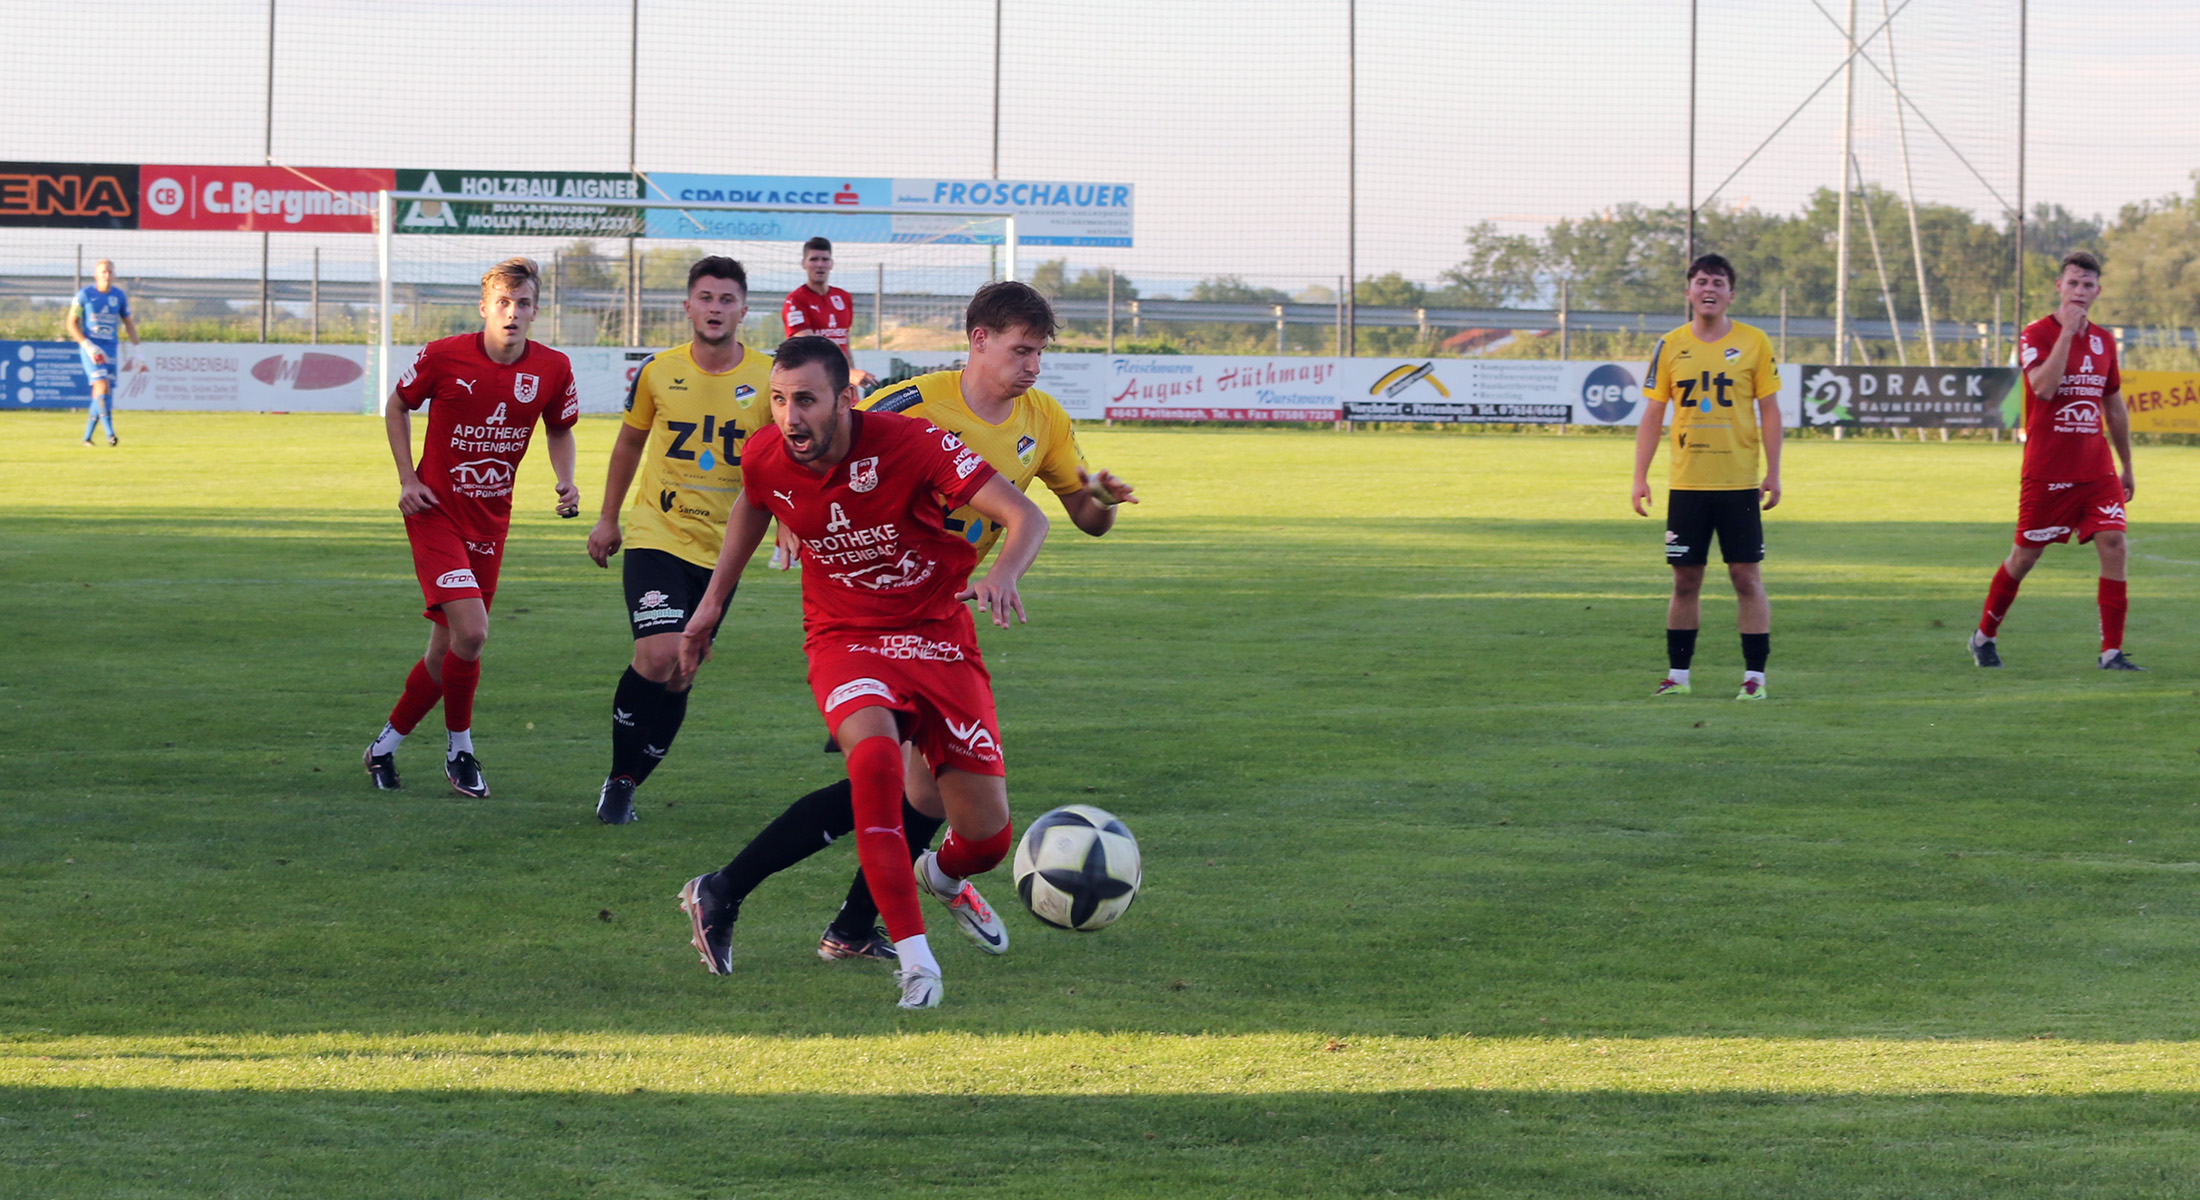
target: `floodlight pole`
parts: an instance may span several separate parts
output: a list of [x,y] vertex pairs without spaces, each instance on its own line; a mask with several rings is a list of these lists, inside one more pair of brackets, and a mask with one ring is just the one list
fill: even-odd
[[1690,0],[1689,13],[1689,63],[1687,153],[1687,205],[1684,268],[1696,258],[1697,201],[1695,188],[1697,116],[1696,110],[1697,92],[1697,0]]
[[392,302],[392,233],[395,218],[396,202],[393,192],[383,191],[378,196],[376,231],[378,272],[377,303],[378,319],[375,380],[379,394],[376,398],[376,410],[381,411],[391,391],[390,377],[392,342],[391,318]]
[[1340,302],[1342,306],[1342,355],[1356,355],[1356,279],[1357,190],[1356,47],[1356,0],[1348,0],[1348,43],[1347,62],[1348,85],[1348,179],[1347,256],[1345,285]]
[[1837,231],[1834,357],[1836,366],[1849,363],[1848,295],[1850,266],[1849,253],[1851,210],[1849,179],[1853,157],[1854,77],[1855,73],[1857,0],[1849,0],[1846,36],[1848,54],[1844,68],[1843,99],[1843,115]]
[[[2025,201],[2028,45],[2028,0],[2019,0],[2019,46],[2016,210],[2014,221],[2015,255],[2015,285],[2016,319],[2021,330],[2026,311],[2025,270]],[[1999,334],[1997,317],[1997,339]]]
[[1012,281],[1018,278],[1018,247],[1017,218],[1012,214],[1005,217],[1005,230],[1004,235],[1005,255],[1003,279]]
[[[276,44],[276,0],[268,0],[268,33],[265,80],[265,97],[263,109],[263,164],[272,166],[272,120],[273,74]],[[261,343],[268,341],[270,320],[270,295],[269,280],[270,232],[262,230],[262,269],[259,294],[260,322],[259,334]]]

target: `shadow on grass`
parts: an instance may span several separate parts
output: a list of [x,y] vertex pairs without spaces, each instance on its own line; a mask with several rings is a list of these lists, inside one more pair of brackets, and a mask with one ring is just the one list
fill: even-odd
[[1952,1094],[1869,1096],[1768,1093],[1663,1095],[1489,1091],[1140,1097],[574,1095],[482,1092],[216,1093],[116,1089],[0,1089],[0,1193],[25,1197],[343,1196],[348,1197],[744,1196],[825,1197],[890,1195],[1180,1197],[1191,1196],[2120,1197],[2190,1196],[2190,1164],[2200,1157],[2200,1110],[2192,1097],[2138,1094],[2018,1098]]

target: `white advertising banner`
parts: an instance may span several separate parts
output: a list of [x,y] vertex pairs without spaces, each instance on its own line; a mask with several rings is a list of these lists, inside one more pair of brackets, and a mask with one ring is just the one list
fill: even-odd
[[1331,421],[1341,419],[1348,394],[1341,381],[1339,363],[1353,360],[1280,356],[1156,356],[1119,356],[1108,359],[1109,377],[1102,411],[1091,415],[1126,420],[1198,420],[1224,422]]
[[[1106,415],[1102,404],[1106,356],[1089,354],[1051,353],[1042,356],[1041,372],[1035,388],[1053,397],[1073,419],[1100,419]],[[881,390],[919,375],[942,370],[959,370],[964,366],[965,353],[958,350],[926,351],[887,351],[858,349],[855,353],[856,365],[878,377]]]
[[358,412],[367,406],[365,382],[373,347],[358,345],[313,346],[235,343],[147,343],[126,354],[125,373],[118,390],[118,408],[145,410],[278,412]]

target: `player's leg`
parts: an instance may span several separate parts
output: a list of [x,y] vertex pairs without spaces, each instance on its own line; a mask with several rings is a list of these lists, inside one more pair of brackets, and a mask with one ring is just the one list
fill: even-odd
[[628,549],[621,567],[634,646],[633,658],[616,686],[613,699],[612,762],[597,802],[597,818],[607,824],[626,824],[634,820],[633,793],[663,760],[684,721],[694,675],[678,673],[678,653],[689,615],[707,588],[710,570],[660,550]]
[[489,633],[486,599],[477,597],[449,600],[441,607],[447,623],[448,647],[439,659],[447,737],[446,776],[456,793],[472,798],[486,798],[490,792],[476,760],[471,736],[474,702],[481,672],[480,661]]
[[1700,595],[1712,530],[1704,493],[1675,489],[1668,493],[1668,512],[1664,552],[1673,574],[1673,591],[1669,600],[1666,630],[1669,670],[1654,691],[1654,696],[1689,694],[1691,665],[1700,625]]
[[1005,766],[989,675],[975,656],[966,662],[942,665],[922,676],[923,704],[913,724],[913,740],[928,762],[936,765],[936,785],[950,830],[939,851],[920,854],[915,868],[920,886],[948,908],[962,932],[987,953],[1002,954],[1008,949],[1007,929],[967,879],[996,867],[1008,855],[1013,838],[1005,781]]
[[901,823],[903,760],[899,729],[900,713],[876,704],[848,712],[833,729],[833,736],[846,750],[857,851],[871,891],[894,943],[901,969],[895,976],[903,991],[902,1008],[936,1007],[941,997],[940,968],[929,946],[918,901],[916,877],[906,852],[906,837]]
[[2020,482],[2018,514],[2011,552],[1997,567],[1982,608],[1980,622],[1966,643],[1977,666],[1996,669],[2002,665],[1998,652],[1998,632],[2020,590],[2021,584],[2050,543],[2068,540],[2071,524],[2068,500],[2080,490],[2066,485],[2059,491],[2054,484],[2026,479]]
[[1718,493],[1715,521],[1719,543],[1737,599],[1737,621],[1746,672],[1736,699],[1758,701],[1765,697],[1765,666],[1769,656],[1770,622],[1769,598],[1761,580],[1761,565],[1765,552],[1759,492],[1754,489]]
[[2127,578],[2128,550],[2121,481],[2111,479],[2093,489],[2079,528],[2079,539],[2092,541],[2101,564],[2097,590],[2101,645],[2098,662],[2101,669],[2130,671],[2143,670],[2122,651],[2128,605]]
[[444,697],[444,662],[451,648],[451,637],[443,607],[449,600],[480,595],[479,580],[470,563],[468,549],[455,528],[437,514],[417,514],[405,518],[405,529],[416,573],[425,604],[422,614],[431,623],[426,652],[409,670],[402,691],[379,734],[372,740],[363,757],[367,773],[377,789],[392,790],[402,787],[394,762],[397,749]]
[[110,408],[111,383],[103,379],[95,379],[91,384],[91,395],[83,441],[84,445],[92,445],[95,431],[104,423],[111,442],[115,441]]
[[[821,936],[818,953],[821,959],[832,960],[859,957],[893,959],[891,940],[877,925],[878,910],[869,890],[867,878],[859,866],[840,909]],[[929,765],[915,747],[905,744],[904,801],[903,824],[912,863],[925,852],[945,822],[937,785]]]

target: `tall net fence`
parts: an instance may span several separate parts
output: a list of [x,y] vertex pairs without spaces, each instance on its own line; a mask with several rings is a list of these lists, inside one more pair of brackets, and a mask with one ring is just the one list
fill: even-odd
[[[1125,333],[1159,345],[1330,350],[1350,320],[1356,347],[1482,353],[1491,330],[1551,328],[1554,312],[1640,314],[1645,328],[1675,311],[1688,242],[1737,259],[1746,314],[1791,316],[1798,337],[1826,343],[1840,301],[1871,356],[1924,355],[1927,308],[1943,341],[2021,317],[2014,214],[2026,210],[2024,294],[2036,309],[2059,254],[2086,245],[2110,259],[2107,318],[2171,330],[2195,323],[2177,264],[2189,250],[2200,128],[2165,118],[2200,103],[2200,14],[2139,0],[1661,0],[1504,8],[1404,0],[1231,0],[1063,5],[1026,0],[737,7],[694,0],[541,0],[521,19],[487,0],[391,0],[371,6],[312,0],[105,1],[14,5],[0,106],[10,156],[21,162],[189,163],[1085,181],[1135,188],[1134,245],[1026,247],[1021,272],[1063,298],[1091,305],[1113,284]],[[256,334],[265,273],[271,337],[365,337],[356,302],[375,274],[369,236],[6,228],[0,244],[0,314],[21,330],[53,325],[79,262],[107,256],[146,301],[148,324],[181,335]],[[883,262],[891,295],[947,286],[944,260],[897,277],[893,255],[937,252],[840,243],[838,285],[867,292]],[[548,260],[624,259],[627,246],[487,239],[436,251],[491,261],[515,250]],[[758,244],[743,261],[792,276],[800,243]],[[580,321],[571,336],[625,337],[632,317]],[[1837,269],[1842,192],[1851,194],[1846,289]],[[643,243],[646,275],[678,246]]]

